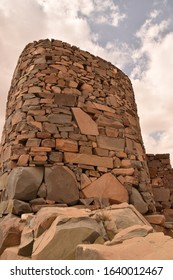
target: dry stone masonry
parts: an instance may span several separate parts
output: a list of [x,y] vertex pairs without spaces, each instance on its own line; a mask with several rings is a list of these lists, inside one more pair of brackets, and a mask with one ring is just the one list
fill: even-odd
[[170,155],[168,154],[155,154],[157,155],[151,154],[147,154],[147,158],[150,176],[151,180],[152,188],[154,199],[156,203],[156,208],[159,212],[164,210],[165,209],[173,208],[173,170],[171,166],[170,159]]
[[57,40],[41,40],[27,45],[19,58],[13,77],[8,97],[5,122],[0,150],[1,156],[1,163],[0,192],[1,200],[0,209],[2,214],[11,212],[19,215],[25,212],[37,211],[41,206],[58,205],[94,204],[99,203],[104,206],[115,203],[128,202],[132,204],[142,213],[154,211],[154,205],[145,151],[142,140],[137,110],[131,83],[128,77],[112,64],[83,50]]

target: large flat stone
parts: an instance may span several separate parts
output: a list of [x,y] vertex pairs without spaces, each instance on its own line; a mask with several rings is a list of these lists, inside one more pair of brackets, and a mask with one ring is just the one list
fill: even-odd
[[120,138],[114,138],[101,135],[99,135],[98,137],[97,135],[97,139],[98,147],[101,148],[110,150],[119,151],[124,151],[125,144],[125,140]]
[[41,184],[43,177],[43,169],[40,167],[18,167],[14,169],[13,169],[9,175],[8,177],[7,186],[7,194],[9,199],[15,199],[27,201],[34,199],[37,195],[37,192]]
[[90,116],[79,108],[72,108],[72,111],[76,120],[77,123],[82,134],[91,135],[99,135],[97,124],[95,122]]
[[104,167],[113,168],[113,159],[109,157],[101,157],[96,155],[84,154],[79,154],[67,152],[65,152],[64,155],[64,161],[68,163],[75,163],[89,165]]
[[108,198],[111,203],[115,203],[128,202],[128,193],[124,186],[110,173],[106,173],[108,174],[105,174],[82,190],[83,194],[88,198],[94,197],[102,199],[103,198]]
[[68,168],[64,166],[55,166],[51,167],[46,167],[45,170],[45,183],[47,187],[47,199],[55,201],[61,203],[73,204],[77,202],[79,198],[79,193],[78,186],[74,173]]

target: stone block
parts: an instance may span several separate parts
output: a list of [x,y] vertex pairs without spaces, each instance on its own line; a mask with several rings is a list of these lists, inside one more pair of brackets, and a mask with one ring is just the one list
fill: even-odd
[[60,93],[62,94],[56,94],[54,100],[55,98],[55,103],[60,106],[63,106],[74,107],[76,102],[76,96],[75,96],[71,94],[64,94]]
[[101,135],[99,135],[98,137],[97,135],[97,139],[98,147],[101,148],[115,151],[124,151],[125,145],[125,140],[120,138],[114,138]]
[[77,203],[77,202],[79,198],[79,193],[78,186],[74,173],[68,168],[64,166],[55,166],[51,167],[46,167],[45,170],[45,184],[47,188],[47,199],[56,201],[57,202],[62,203],[73,204]]
[[72,108],[72,111],[76,120],[77,123],[82,134],[89,135],[97,135],[99,134],[97,125],[95,121],[86,113],[81,109],[79,108]]
[[127,191],[123,185],[110,173],[109,173],[102,175],[100,178],[93,182],[85,188],[82,191],[86,198],[91,198],[93,197],[102,199],[103,198],[108,198],[111,203],[117,203],[124,202],[128,202],[128,195]]
[[56,149],[61,151],[74,152],[78,152],[78,145],[77,141],[68,139],[56,139]]
[[8,198],[21,200],[28,201],[32,199],[36,198],[37,192],[39,187],[40,187],[43,177],[43,169],[39,167],[17,167],[11,171],[8,177],[7,184],[7,192]]
[[94,155],[84,154],[78,154],[67,152],[65,152],[64,155],[64,161],[68,163],[75,163],[87,165],[90,165],[104,167],[113,168],[113,159],[108,157],[102,157]]
[[165,201],[165,202],[169,201],[170,195],[170,191],[169,189],[161,188],[153,188],[152,190],[155,202],[156,201]]

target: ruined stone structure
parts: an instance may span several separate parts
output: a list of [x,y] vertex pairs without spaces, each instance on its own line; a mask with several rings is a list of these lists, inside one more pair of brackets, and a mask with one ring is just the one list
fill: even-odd
[[160,212],[160,211],[164,211],[164,209],[173,208],[173,170],[171,166],[170,159],[170,155],[168,154],[155,154],[157,155],[151,154],[147,154],[147,159],[149,170],[151,181],[152,188],[154,199],[156,203],[156,210]]
[[1,149],[1,176],[0,183],[1,201],[3,201],[3,212],[13,209],[13,213],[18,213],[17,206],[25,200],[25,211],[35,204],[42,204],[51,203],[72,205],[80,203],[93,203],[94,199],[98,199],[102,203],[111,203],[130,202],[142,213],[153,211],[154,206],[145,151],[142,140],[137,110],[131,83],[128,77],[121,71],[110,63],[76,47],[56,40],[41,40],[27,45],[21,55],[14,73],[8,97],[5,124],[2,136]]

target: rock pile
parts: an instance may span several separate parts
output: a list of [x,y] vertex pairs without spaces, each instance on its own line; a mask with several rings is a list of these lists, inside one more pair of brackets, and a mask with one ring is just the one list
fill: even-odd
[[0,150],[1,158],[0,196],[2,202],[0,206],[2,214],[11,212],[17,214],[33,211],[46,204],[63,204],[72,205],[80,203],[88,204],[97,199],[103,205],[125,202],[130,202],[142,213],[155,210],[145,152],[142,140],[134,95],[131,83],[127,76],[110,63],[66,43],[56,40],[41,40],[27,45],[20,57],[14,73],[8,97],[5,123]]
[[144,217],[136,210],[134,206],[124,203],[110,206],[103,209],[93,210],[86,209],[78,206],[68,207],[55,207],[43,208],[38,211],[36,215],[32,214],[23,214],[21,218],[9,215],[2,219],[0,223],[0,260],[10,259],[17,260],[21,259],[44,260],[69,260],[80,259],[80,260],[89,259],[173,259],[173,252],[172,250],[173,242],[172,238],[161,233],[156,233]]

